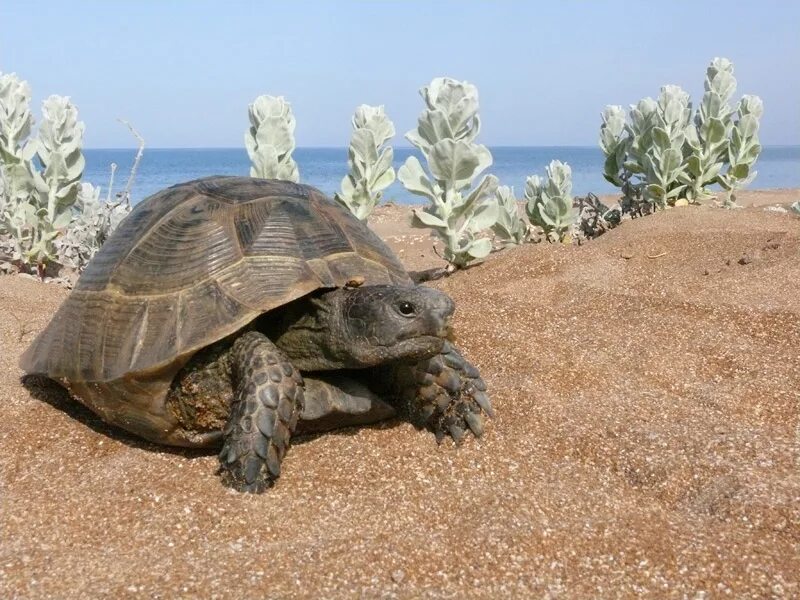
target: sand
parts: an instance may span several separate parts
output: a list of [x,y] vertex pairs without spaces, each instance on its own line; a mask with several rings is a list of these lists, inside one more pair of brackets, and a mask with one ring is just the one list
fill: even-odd
[[[437,446],[432,435],[401,422],[319,436],[292,445],[279,484],[261,496],[237,494],[219,484],[214,454],[160,448],[108,427],[85,409],[53,390],[28,390],[21,385],[17,357],[65,298],[67,291],[18,276],[0,277],[0,440],[0,597],[45,598],[460,597],[798,597],[800,568],[800,218],[755,207],[740,211],[684,207],[633,221],[583,246],[531,245],[494,254],[484,264],[431,284],[450,293],[457,303],[456,325],[460,348],[483,372],[497,413],[482,438]],[[373,224],[412,269],[438,266],[425,235],[406,227],[407,207],[386,207],[378,211]],[[751,194],[750,205],[795,201],[800,192]]]

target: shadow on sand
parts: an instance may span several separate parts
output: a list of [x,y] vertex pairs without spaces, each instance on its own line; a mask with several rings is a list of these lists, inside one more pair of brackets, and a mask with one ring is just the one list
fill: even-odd
[[[41,401],[66,414],[74,420],[100,434],[133,448],[157,452],[163,452],[182,456],[190,459],[211,456],[217,453],[217,448],[188,448],[164,445],[148,441],[113,425],[104,422],[98,415],[70,396],[69,392],[56,381],[40,375],[24,375],[20,381],[34,399]],[[392,418],[376,423],[338,429],[325,432],[309,433],[292,438],[292,445],[299,445],[327,435],[335,435],[352,436],[364,428],[380,430],[394,427],[404,422],[398,418]]]

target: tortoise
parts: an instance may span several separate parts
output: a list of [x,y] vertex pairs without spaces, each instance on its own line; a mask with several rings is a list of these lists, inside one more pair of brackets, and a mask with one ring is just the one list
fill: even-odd
[[450,322],[455,303],[445,293],[415,283],[388,247],[363,223],[313,187],[282,181],[242,177],[214,176],[176,185],[144,199],[121,223],[84,270],[71,294],[19,360],[23,371],[52,378],[105,421],[153,442],[184,447],[222,447],[219,457],[222,482],[242,492],[261,492],[275,483],[292,436],[376,422],[397,415],[434,432],[439,442],[448,434],[458,443],[468,431],[481,436],[484,416],[493,414],[481,374],[453,346]]

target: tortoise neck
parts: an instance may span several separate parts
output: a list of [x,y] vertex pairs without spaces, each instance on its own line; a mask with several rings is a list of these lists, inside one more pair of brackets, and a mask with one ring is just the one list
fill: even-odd
[[303,371],[315,371],[334,370],[354,367],[352,358],[346,348],[346,333],[340,311],[341,294],[329,293],[321,296],[310,297],[283,310],[277,324],[278,328],[268,334],[274,342],[289,358],[296,367]]

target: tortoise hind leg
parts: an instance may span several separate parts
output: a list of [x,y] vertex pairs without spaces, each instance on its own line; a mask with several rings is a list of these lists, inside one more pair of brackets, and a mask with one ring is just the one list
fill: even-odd
[[251,331],[238,338],[232,346],[232,372],[235,391],[227,423],[223,430],[223,446],[219,456],[221,465],[220,472],[224,483],[240,491],[249,492],[261,492],[273,484],[280,474],[282,461],[302,410],[304,401],[303,379],[284,354],[262,333]]
[[335,429],[367,425],[391,418],[396,414],[395,408],[386,402],[361,381],[358,373],[354,373],[352,377],[348,374],[335,372],[317,373],[305,377],[304,408],[299,421],[296,434],[300,435],[323,432]]

